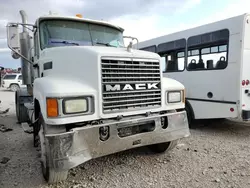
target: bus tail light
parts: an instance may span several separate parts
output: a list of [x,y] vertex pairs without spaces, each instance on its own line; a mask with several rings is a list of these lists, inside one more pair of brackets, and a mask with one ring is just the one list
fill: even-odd
[[246,83],[245,80],[242,80],[242,85],[243,87]]

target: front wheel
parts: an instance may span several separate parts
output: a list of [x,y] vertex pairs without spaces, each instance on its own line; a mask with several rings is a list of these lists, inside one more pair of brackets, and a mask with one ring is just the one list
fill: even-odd
[[59,171],[55,171],[50,165],[51,160],[49,156],[48,155],[48,143],[46,143],[44,131],[44,125],[43,122],[40,128],[39,135],[40,142],[41,158],[41,166],[44,179],[49,183],[55,183],[66,180],[68,175],[68,170]]
[[20,89],[19,85],[15,84],[13,84],[10,86],[10,90],[14,92],[15,92]]
[[151,145],[148,146],[151,151],[155,153],[160,153],[167,152],[175,148],[178,142],[178,140],[175,140],[173,141],[162,143]]

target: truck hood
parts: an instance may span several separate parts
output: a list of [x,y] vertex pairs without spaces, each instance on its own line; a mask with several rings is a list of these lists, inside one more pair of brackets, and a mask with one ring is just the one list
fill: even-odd
[[[38,62],[39,66],[40,74],[40,78],[43,79],[46,77],[51,81],[51,88],[55,87],[52,80],[61,80],[61,84],[57,83],[56,85],[60,86],[67,85],[65,80],[69,80],[78,83],[84,84],[83,91],[85,86],[93,89],[98,92],[102,90],[101,73],[102,67],[101,62],[103,57],[106,59],[115,59],[132,61],[133,59],[137,59],[137,61],[142,61],[146,60],[151,61],[160,61],[160,57],[158,54],[150,52],[137,50],[134,49],[129,53],[126,48],[105,47],[101,46],[64,46],[60,47],[48,48],[42,51],[41,55]],[[58,88],[56,94],[69,92],[67,91],[68,86],[60,87],[60,93]],[[74,95],[80,91],[77,90],[75,94],[71,87],[72,95]],[[45,83],[47,88],[50,83]]]
[[60,51],[62,52],[65,51],[76,51],[74,52],[81,51],[90,54],[104,56],[123,57],[131,58],[158,59],[159,61],[160,57],[157,53],[155,53],[139,50],[134,49],[133,48],[131,52],[127,51],[127,48],[106,47],[105,47],[101,46],[64,46],[62,47],[48,48],[42,51],[41,57],[46,56],[47,53],[52,53]]

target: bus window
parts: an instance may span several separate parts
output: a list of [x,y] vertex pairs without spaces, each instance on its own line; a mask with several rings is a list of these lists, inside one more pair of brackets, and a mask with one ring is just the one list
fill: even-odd
[[227,45],[223,45],[219,46],[219,52],[226,52],[227,50]]
[[161,70],[162,72],[166,72],[166,57],[164,56],[165,57],[161,57],[160,62],[161,66]]
[[217,53],[218,51],[218,46],[214,46],[216,47],[211,47],[211,53]]
[[181,38],[173,41],[164,42],[160,44],[158,44],[157,49],[157,53],[162,57],[166,57],[165,60],[164,72],[179,72],[184,71],[185,67],[185,56],[186,44],[186,40],[185,38]]
[[175,58],[174,55],[174,53],[171,53],[167,55],[166,70],[166,72],[174,72],[178,71],[178,63]]
[[180,71],[184,70],[185,66],[185,52],[180,52],[178,53],[177,54],[177,59],[178,67],[179,71]]
[[199,50],[190,50],[192,51],[188,51],[189,56],[188,54],[187,67],[188,70],[193,70],[197,68],[197,65],[199,61]]
[[[173,52],[169,52],[163,55],[161,55],[162,59],[161,61],[162,67],[163,68],[162,71],[165,72],[176,72],[183,71],[185,67],[185,52],[179,52],[171,51]],[[166,65],[163,65],[164,64]]]
[[208,70],[225,69],[227,66],[227,59],[228,47],[229,35],[229,31],[228,29],[224,29],[222,30],[214,31],[209,33],[205,33],[198,35],[189,37],[187,43],[188,56],[187,61],[187,69],[188,71],[197,70],[205,70],[210,69]]
[[204,48],[201,50],[201,54],[209,54],[210,52],[210,48]]
[[[207,49],[209,49],[208,53],[204,54],[202,53],[201,57],[206,64],[206,69],[222,69],[226,68],[227,64],[227,45],[222,45],[220,46],[214,46],[210,48]],[[204,51],[204,49],[200,50],[203,51]]]
[[227,67],[227,45],[217,45],[215,46],[208,47],[202,48],[200,48],[188,51],[188,57],[187,68],[189,71],[192,70],[217,69],[223,69]]

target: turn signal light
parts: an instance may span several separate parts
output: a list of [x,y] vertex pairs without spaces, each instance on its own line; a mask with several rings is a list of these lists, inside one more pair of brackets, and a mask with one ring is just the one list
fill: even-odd
[[47,104],[47,116],[50,117],[57,117],[58,115],[58,103],[57,99],[53,98],[48,98],[46,102]]

